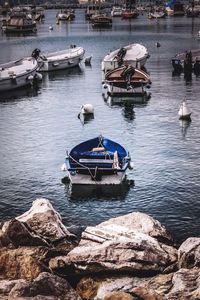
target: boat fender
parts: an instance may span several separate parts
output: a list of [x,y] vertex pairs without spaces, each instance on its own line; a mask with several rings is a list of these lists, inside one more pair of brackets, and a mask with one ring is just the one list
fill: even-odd
[[64,163],[61,167],[61,171],[66,171],[67,169],[66,163]]
[[13,85],[14,83],[16,85],[17,84],[16,75],[15,75],[11,77],[11,81]]
[[107,89],[108,87],[105,83],[103,86],[104,89]]
[[33,81],[34,78],[33,75],[28,75],[30,76],[27,76],[26,80],[29,81]]
[[130,170],[134,169],[134,165],[133,162],[130,161],[128,167]]
[[41,73],[36,73],[34,77],[34,79],[39,80],[37,81],[42,81],[43,77]]
[[76,171],[70,171],[70,173],[73,177],[74,176],[76,175]]

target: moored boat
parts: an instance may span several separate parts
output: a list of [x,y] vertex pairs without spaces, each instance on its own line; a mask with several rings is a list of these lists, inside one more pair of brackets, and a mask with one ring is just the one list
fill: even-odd
[[40,51],[39,49],[35,49],[32,54],[38,61],[38,62],[40,66],[39,70],[43,72],[48,71],[46,72],[51,71],[65,69],[74,67],[79,65],[84,56],[85,51],[82,47],[78,47],[74,45],[72,45],[68,48],[64,50],[51,53],[43,54],[45,55],[40,55]]
[[35,32],[37,31],[36,24],[35,20],[34,22],[31,16],[24,12],[16,12],[12,14],[4,21],[4,22],[2,25],[2,30],[6,33],[18,33]]
[[139,14],[137,10],[136,9],[134,10],[127,10],[123,11],[121,15],[122,17],[122,19],[130,19],[137,18]]
[[149,53],[146,47],[140,44],[134,43],[136,44],[131,44],[123,47],[114,51],[113,51],[105,56],[102,62],[102,63],[101,67],[104,74],[105,74],[109,71],[114,69],[124,64],[129,65],[131,65],[136,68],[140,68],[144,66],[146,62],[146,61],[149,57]]
[[36,76],[36,72],[38,68],[38,64],[36,59],[32,57],[28,57],[30,58],[26,58],[10,62],[3,64],[0,65],[0,91],[7,91],[15,89],[31,84]]
[[165,18],[166,15],[165,12],[161,11],[154,11],[149,13],[149,18],[152,19],[156,19]]
[[66,165],[67,176],[68,176],[72,185],[117,185],[122,184],[125,179],[125,174],[127,169],[131,167],[131,161],[129,153],[124,147],[117,143],[111,140],[101,136],[92,139],[84,142],[74,147],[67,155],[65,163]]
[[107,27],[112,26],[112,18],[106,14],[104,13],[100,13],[102,14],[96,14],[92,16],[90,20],[91,20],[93,28],[94,27]]
[[151,81],[149,75],[145,72],[139,69],[137,69],[130,65],[128,66],[124,65],[120,67],[110,71],[106,73],[105,78],[102,85],[103,91],[103,95],[105,95],[105,97],[110,96],[143,96],[146,92],[145,86],[150,85]]
[[192,73],[193,70],[196,76],[200,75],[200,49],[196,49],[194,50],[186,51],[182,53],[176,54],[177,55],[173,58],[172,59],[172,64],[174,71],[175,74],[180,74],[183,72],[187,74],[188,73]]
[[121,7],[117,6],[113,6],[111,12],[111,16],[114,17],[121,17],[123,11]]

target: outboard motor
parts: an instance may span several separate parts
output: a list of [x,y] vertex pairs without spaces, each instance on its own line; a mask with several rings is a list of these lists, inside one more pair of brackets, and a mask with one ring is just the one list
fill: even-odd
[[122,47],[118,52],[117,55],[117,61],[119,66],[121,66],[123,64],[123,60],[126,54],[127,49],[126,51],[126,49]]
[[200,59],[197,58],[194,64],[193,69],[194,69],[194,73],[197,77],[198,76],[200,75]]
[[35,49],[34,49],[31,55],[33,58],[37,59],[39,57],[41,50],[37,48]]
[[174,75],[180,75],[183,71],[183,67],[181,63],[181,60],[177,58],[173,58],[172,61],[172,65],[174,69]]
[[130,65],[121,73],[121,77],[124,78],[125,82],[126,80],[127,86],[128,87],[130,87],[131,81],[131,77],[134,75],[135,71],[135,70],[133,66]]

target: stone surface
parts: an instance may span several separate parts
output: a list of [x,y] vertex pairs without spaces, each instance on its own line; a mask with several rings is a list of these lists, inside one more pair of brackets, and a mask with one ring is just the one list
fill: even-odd
[[123,237],[121,236],[115,239],[104,242],[101,244],[89,244],[76,247],[65,256],[56,258],[51,260],[49,265],[52,270],[58,271],[62,265],[63,271],[69,274],[72,270],[76,274],[83,276],[87,274],[104,273],[116,273],[126,272],[139,273],[143,275],[147,273],[159,273],[164,271],[167,267],[176,263],[177,257],[177,250],[174,248],[160,243],[154,238],[142,233],[135,234],[131,238]]
[[112,294],[117,291],[122,291],[128,293],[134,288],[139,286],[143,287],[147,285],[150,280],[150,278],[142,278],[130,276],[126,276],[112,277],[106,276],[108,277],[95,277],[97,278],[88,277],[82,278],[78,284],[76,289],[79,294],[83,299],[88,300],[94,299],[97,300],[102,300],[104,299],[106,295],[108,295]]
[[31,209],[26,212],[20,216],[19,215],[16,219],[20,221],[20,222],[24,222],[28,224],[33,230],[44,237],[48,238],[52,241],[68,236],[70,238],[74,238],[74,235],[71,234],[63,224],[62,221],[60,214],[55,210],[49,201],[49,200],[41,198],[42,199],[36,199],[33,203]]
[[12,280],[19,279],[24,279],[31,280],[35,278],[42,272],[47,270],[47,268],[43,262],[43,260],[47,254],[49,250],[44,247],[21,247],[23,248],[14,249],[0,248],[0,279],[8,279]]
[[[174,300],[178,299],[185,300],[189,300],[193,299],[195,298],[193,298],[195,294],[199,293],[200,285],[200,269],[198,268],[194,268],[192,269],[181,269],[174,273],[172,279],[172,286],[167,295],[166,294],[166,299],[169,300]],[[199,298],[194,299],[196,300]]]
[[114,291],[116,292],[112,292],[106,295],[104,299],[105,300],[134,300],[134,297],[133,299],[132,295],[129,294],[121,291]]
[[60,214],[54,209],[49,200],[41,198],[42,199],[37,199],[33,202],[32,206],[29,211],[26,212],[22,215],[16,218],[18,221],[26,223],[31,229],[39,235],[43,237],[54,245],[58,249],[67,252],[72,249],[78,244],[79,240],[75,235],[69,232],[62,222]]
[[155,238],[160,241],[166,244],[173,244],[173,240],[171,236],[167,231],[165,227],[157,220],[146,214],[138,212],[134,212],[129,214],[115,218],[112,218],[94,227],[87,227],[83,233],[81,243],[83,244],[93,241],[99,243],[101,243],[114,238],[122,236],[130,238],[136,234],[141,233],[148,235]]
[[48,242],[41,236],[39,236],[33,232],[32,232],[22,223],[15,219],[5,223],[2,229],[0,237],[0,247],[4,247],[17,248],[20,246],[44,246],[48,247],[50,246]]
[[81,300],[80,296],[76,292],[69,284],[66,280],[55,275],[49,273],[43,272],[34,280],[30,282],[26,281],[27,282],[20,282],[16,283],[12,289],[9,294],[9,300],[13,299],[27,299],[36,300],[40,299],[63,300]]
[[200,267],[200,238],[191,237],[182,243],[178,250],[178,264],[179,268],[187,268]]

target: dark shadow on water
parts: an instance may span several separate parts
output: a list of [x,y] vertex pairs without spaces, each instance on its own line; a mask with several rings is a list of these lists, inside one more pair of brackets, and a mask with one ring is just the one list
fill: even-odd
[[67,196],[69,196],[70,200],[75,200],[79,201],[80,200],[82,201],[92,199],[97,200],[101,200],[114,199],[112,200],[119,199],[124,199],[126,196],[129,190],[134,187],[134,180],[127,179],[120,185],[89,185],[85,186],[83,185],[79,185],[73,186],[69,183],[68,178],[63,178],[61,182],[65,184],[65,189]]
[[50,80],[48,81],[53,81],[59,79],[64,79],[65,77],[69,77],[75,75],[82,75],[84,73],[83,69],[79,66],[75,67],[61,70],[57,70],[48,72],[44,72],[42,73],[44,82]]
[[28,86],[16,89],[9,91],[1,92],[0,95],[0,102],[5,102],[17,100],[21,100],[25,98],[35,97],[38,96],[38,95],[40,91],[40,84],[37,84],[33,86]]
[[188,128],[190,127],[191,121],[192,120],[179,120],[180,128],[181,126],[181,131],[183,138],[185,138],[187,134]]
[[94,114],[79,114],[78,117],[80,121],[83,126],[89,123],[94,120]]

